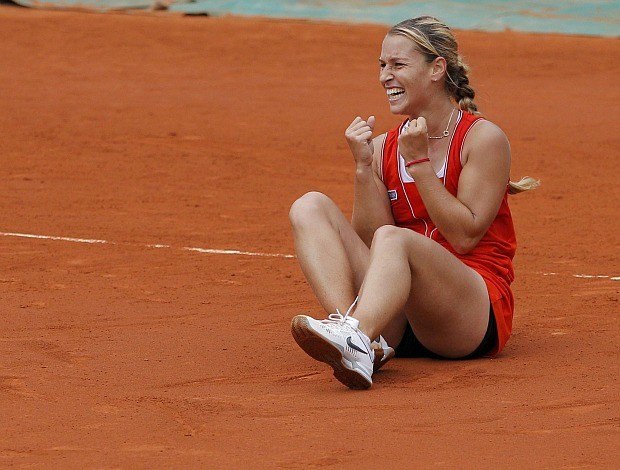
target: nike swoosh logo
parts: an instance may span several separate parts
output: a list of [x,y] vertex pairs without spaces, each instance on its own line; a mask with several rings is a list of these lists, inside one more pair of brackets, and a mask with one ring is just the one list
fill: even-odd
[[351,341],[351,337],[349,335],[346,340],[347,345],[353,349],[358,351],[364,354],[368,354],[368,352],[360,348]]

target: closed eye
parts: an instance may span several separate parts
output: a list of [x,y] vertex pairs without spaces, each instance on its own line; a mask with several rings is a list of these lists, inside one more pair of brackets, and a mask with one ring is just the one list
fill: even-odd
[[[395,69],[400,69],[407,66],[407,64],[402,62],[395,62],[389,66],[392,68]],[[379,63],[381,69],[383,69],[389,65],[385,62],[381,61]]]

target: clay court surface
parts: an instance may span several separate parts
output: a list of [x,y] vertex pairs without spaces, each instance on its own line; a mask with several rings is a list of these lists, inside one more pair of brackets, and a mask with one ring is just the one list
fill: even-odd
[[[0,178],[3,196],[0,200],[0,467],[36,468],[616,468],[620,465],[619,236],[618,40],[537,34],[458,32],[462,52],[470,64],[481,110],[508,133],[513,149],[512,179],[531,174],[543,180],[540,190],[510,198],[519,240],[514,288],[516,308],[513,336],[498,359],[461,362],[395,359],[375,376],[373,388],[364,392],[349,391],[333,378],[330,369],[306,356],[293,341],[288,327],[293,314],[322,314],[293,257],[256,255],[294,253],[287,215],[290,204],[303,193],[315,189],[331,195],[348,214],[352,206],[352,162],[342,133],[355,115],[377,115],[377,131],[386,131],[402,119],[391,115],[378,81],[377,58],[386,27],[256,19],[46,12],[4,6],[0,10]],[[186,249],[245,251],[255,254],[212,253]],[[18,233],[81,239],[26,238]]]

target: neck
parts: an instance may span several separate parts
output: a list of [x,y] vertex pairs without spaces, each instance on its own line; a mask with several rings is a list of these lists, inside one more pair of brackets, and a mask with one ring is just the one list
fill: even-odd
[[[411,119],[415,119],[419,117],[424,117],[426,120],[429,135],[440,135],[445,129],[451,114],[456,108],[455,104],[447,97],[438,102],[429,103],[429,106],[414,112],[408,117]],[[450,126],[451,128],[455,120],[454,116]]]
[[432,108],[428,113],[420,113],[418,117],[425,117],[428,133],[427,135],[429,142],[439,142],[439,141],[447,138],[452,132],[454,128],[456,120],[455,117],[457,110],[453,104],[450,101],[448,106],[439,106]]
[[[428,134],[430,136],[441,136],[446,129],[447,126],[449,132],[455,121],[454,117],[455,109],[456,109],[453,103],[449,100],[444,102],[439,106],[433,107],[425,117],[427,122]],[[450,121],[450,125],[448,126],[449,121]]]

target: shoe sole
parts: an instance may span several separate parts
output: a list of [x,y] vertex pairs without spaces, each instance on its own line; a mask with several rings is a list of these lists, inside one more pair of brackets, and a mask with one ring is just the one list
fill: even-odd
[[300,347],[310,356],[316,360],[323,362],[332,367],[335,378],[348,387],[357,390],[367,389],[372,385],[372,381],[368,381],[365,377],[356,371],[348,368],[342,363],[343,356],[340,350],[315,332],[310,326],[307,319],[303,316],[298,316],[292,319],[291,328],[292,336]]

